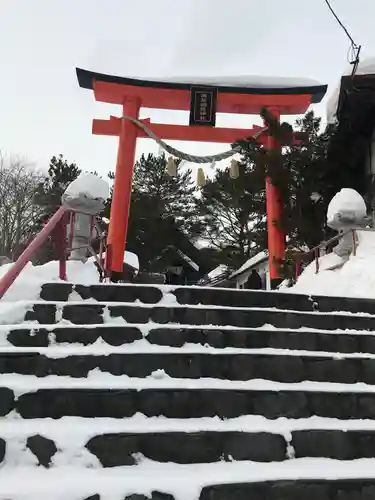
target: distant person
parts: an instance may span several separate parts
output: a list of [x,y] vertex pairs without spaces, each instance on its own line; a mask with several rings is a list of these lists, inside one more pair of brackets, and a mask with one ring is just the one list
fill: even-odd
[[245,285],[246,290],[247,289],[251,289],[258,290],[263,288],[262,280],[259,274],[256,270],[257,269],[253,269]]

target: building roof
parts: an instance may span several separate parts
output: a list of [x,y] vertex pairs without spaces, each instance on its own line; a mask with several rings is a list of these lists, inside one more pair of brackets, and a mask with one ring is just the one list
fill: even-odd
[[356,173],[356,185],[349,186],[363,194],[368,191],[368,180],[366,174],[366,162],[375,126],[375,73],[366,75],[344,76],[341,79],[336,116],[337,122],[337,129],[330,141],[327,160],[348,172],[352,170]]

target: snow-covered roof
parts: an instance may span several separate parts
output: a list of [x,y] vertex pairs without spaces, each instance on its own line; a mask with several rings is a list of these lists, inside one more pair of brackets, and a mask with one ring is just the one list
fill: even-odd
[[225,273],[228,269],[227,265],[221,264],[207,274],[208,278],[212,279],[216,278]]
[[177,249],[178,254],[196,271],[199,271],[199,265],[196,263],[189,257],[181,251],[182,250]]
[[199,238],[191,242],[196,249],[200,250],[202,249],[211,247],[211,243],[205,239],[201,238]]
[[251,258],[246,261],[242,266],[231,274],[230,277],[231,278],[241,274],[246,271],[252,268],[258,264],[262,262],[268,258],[268,254],[266,251],[262,251],[257,254]]
[[[341,77],[340,78],[340,83],[336,87],[330,96],[327,100],[326,109],[327,123],[334,123],[337,118],[337,111],[339,100],[341,84]],[[375,58],[369,58],[363,60],[359,62],[355,75],[360,75],[375,74]],[[344,72],[343,72],[341,76],[347,76],[351,75],[353,70],[353,65],[348,65]]]

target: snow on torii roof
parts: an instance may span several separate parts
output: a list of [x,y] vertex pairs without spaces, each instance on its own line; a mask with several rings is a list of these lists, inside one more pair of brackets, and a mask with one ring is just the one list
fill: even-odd
[[190,91],[192,86],[196,85],[213,86],[218,88],[221,94],[241,94],[289,96],[295,96],[299,95],[310,96],[310,103],[317,103],[321,101],[327,91],[327,86],[309,78],[268,77],[247,75],[237,76],[204,76],[168,77],[164,79],[156,78],[144,78],[122,77],[94,72],[78,68],[76,68],[77,77],[80,87],[87,89],[94,90],[94,82],[108,83],[131,86],[169,90],[181,90]]

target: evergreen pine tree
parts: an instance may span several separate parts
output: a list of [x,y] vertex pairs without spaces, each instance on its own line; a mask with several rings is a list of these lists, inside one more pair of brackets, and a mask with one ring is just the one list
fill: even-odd
[[203,218],[205,229],[203,236],[209,241],[210,246],[217,248],[221,257],[221,262],[234,268],[239,266],[251,256],[266,247],[265,190],[264,177],[256,168],[255,159],[260,153],[260,147],[252,142],[243,145],[242,156],[239,166],[239,176],[235,179],[230,178],[230,167],[217,171],[213,179],[204,186],[201,191],[201,197],[197,202],[200,214]]
[[265,186],[267,175],[271,178],[274,185],[278,187],[284,207],[284,215],[281,225],[287,237],[289,250],[297,251],[311,248],[331,235],[326,226],[326,213],[328,205],[334,194],[344,187],[357,187],[358,181],[353,170],[341,168],[327,159],[327,152],[330,139],[334,132],[333,126],[320,133],[321,119],[310,112],[296,122],[296,128],[300,138],[306,139],[306,145],[291,145],[291,126],[286,123],[278,123],[266,109],[262,114],[269,127],[269,133],[283,145],[281,152],[268,151],[251,139],[237,142],[241,147],[240,176],[236,179],[229,179],[229,169],[217,172],[213,180],[202,189],[202,197],[199,202],[200,210],[204,216],[206,225],[206,237],[222,251],[222,263],[233,264],[241,264],[248,258],[260,250],[267,249]]
[[[81,171],[75,163],[69,163],[61,154],[51,158],[47,176],[38,188],[35,197],[35,203],[42,208],[42,214],[38,222],[39,229],[49,220],[61,205],[61,197],[64,192],[70,183],[78,177]],[[53,242],[50,236],[48,243],[39,251],[37,262],[43,263],[56,258]]]
[[293,248],[305,249],[314,247],[328,236],[328,230],[326,226],[326,213],[328,205],[335,193],[345,186],[350,179],[346,179],[346,174],[328,161],[327,152],[329,141],[333,131],[331,127],[320,133],[321,118],[315,117],[313,112],[309,112],[302,118],[297,120],[296,124],[297,128],[307,139],[305,144],[296,146],[287,145],[283,147],[280,163],[267,162],[267,152],[265,174],[270,176],[273,182],[280,190],[284,208],[284,217],[281,225],[288,238],[288,245]]
[[[165,263],[163,259],[164,253],[172,243],[170,227],[167,222],[172,220],[173,226],[192,240],[197,237],[201,230],[201,224],[196,207],[196,188],[191,179],[191,171],[178,166],[176,177],[170,177],[166,171],[167,160],[164,154],[157,156],[150,154],[144,155],[135,163],[127,242],[127,249],[138,254],[142,270],[153,271],[163,270]],[[105,215],[109,218],[110,210],[110,201],[107,206]],[[113,173],[109,176],[113,179]]]
[[61,197],[68,185],[78,177],[81,172],[80,168],[74,163],[70,163],[61,155],[51,157],[48,171],[48,175],[40,185],[36,197],[36,203],[45,208],[43,216],[40,222],[43,223],[47,221],[56,211],[61,204]]

